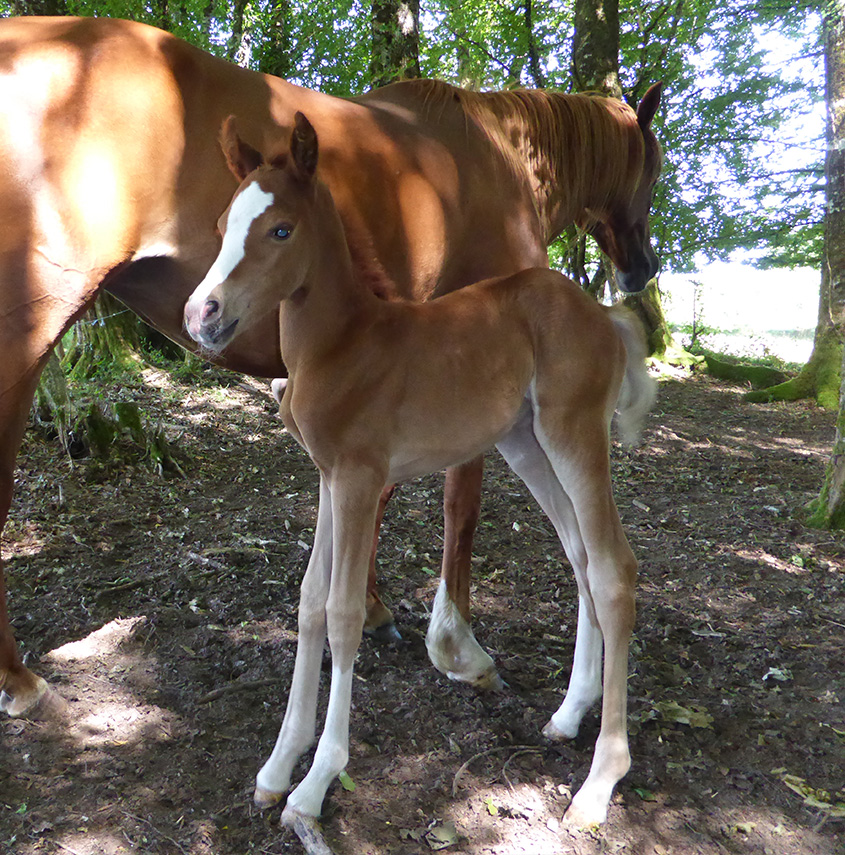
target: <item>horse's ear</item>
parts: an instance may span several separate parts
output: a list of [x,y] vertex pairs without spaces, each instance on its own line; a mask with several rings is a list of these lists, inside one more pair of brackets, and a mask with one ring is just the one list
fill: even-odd
[[294,164],[308,178],[313,177],[316,171],[318,156],[318,142],[315,130],[303,113],[297,112],[295,116],[295,124],[291,139],[291,153]]
[[637,118],[639,126],[644,130],[649,128],[659,106],[662,89],[662,81],[652,85],[645,94],[637,109]]
[[243,181],[250,173],[263,164],[264,160],[261,154],[242,140],[238,135],[234,116],[229,116],[223,123],[220,138],[223,151],[229,168],[239,181]]

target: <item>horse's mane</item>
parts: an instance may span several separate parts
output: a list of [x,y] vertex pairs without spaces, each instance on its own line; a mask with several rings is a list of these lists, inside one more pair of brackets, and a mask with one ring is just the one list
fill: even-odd
[[401,83],[407,89],[416,89],[424,103],[432,110],[443,109],[449,104],[458,104],[466,116],[480,128],[514,170],[524,176],[526,171],[532,176],[537,201],[545,204],[552,196],[573,218],[581,207],[603,209],[610,200],[630,197],[641,178],[645,159],[645,147],[635,112],[621,101],[593,94],[568,94],[535,90],[516,90],[496,92],[477,92],[458,88],[437,80],[416,80]]

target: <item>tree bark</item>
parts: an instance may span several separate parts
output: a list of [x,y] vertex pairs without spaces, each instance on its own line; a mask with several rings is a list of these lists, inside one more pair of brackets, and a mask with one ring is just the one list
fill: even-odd
[[574,31],[571,71],[573,91],[595,91],[621,100],[622,94],[618,65],[619,49],[619,23],[618,0],[576,0],[574,14]]
[[[823,282],[827,276],[829,292],[829,311],[832,325],[841,339],[845,337],[845,0],[830,0],[823,8],[823,34],[826,80],[827,130],[827,152],[825,166],[827,208],[826,212],[823,269]],[[845,528],[845,386],[841,386],[837,421],[833,448],[826,470],[820,495],[815,502],[810,519],[811,524],[827,528]],[[845,377],[845,365],[841,374]]]
[[372,51],[370,67],[371,83],[374,88],[399,80],[420,77],[419,56],[419,0],[372,0],[371,9],[372,31]]

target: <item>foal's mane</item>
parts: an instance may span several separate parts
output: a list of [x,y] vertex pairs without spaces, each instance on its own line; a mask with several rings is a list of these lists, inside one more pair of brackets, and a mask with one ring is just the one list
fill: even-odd
[[468,118],[475,122],[514,170],[521,175],[530,174],[538,204],[558,203],[571,220],[583,206],[602,211],[612,202],[630,199],[641,178],[645,162],[645,145],[635,112],[620,100],[589,94],[568,94],[535,90],[516,90],[496,92],[478,92],[461,89],[440,81],[420,80],[402,84],[418,90],[420,96],[431,109],[443,108],[450,103],[457,103]]

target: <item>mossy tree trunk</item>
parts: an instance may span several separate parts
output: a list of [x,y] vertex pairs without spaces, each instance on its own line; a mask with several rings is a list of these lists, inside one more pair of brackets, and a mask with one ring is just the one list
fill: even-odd
[[825,409],[838,410],[840,402],[840,380],[842,364],[842,343],[831,316],[830,296],[831,280],[828,266],[824,264],[821,277],[819,311],[812,352],[809,360],[798,375],[786,381],[770,387],[749,392],[745,396],[747,400],[757,402],[790,401],[805,399],[814,399]]
[[[826,74],[827,132],[827,153],[825,167],[827,205],[826,212],[823,270],[829,278],[828,290],[831,321],[840,338],[845,337],[845,0],[831,0],[824,6],[823,21],[823,34]],[[820,494],[814,505],[810,518],[811,524],[831,528],[845,528],[845,386],[840,386],[840,395],[833,449],[826,470]]]

